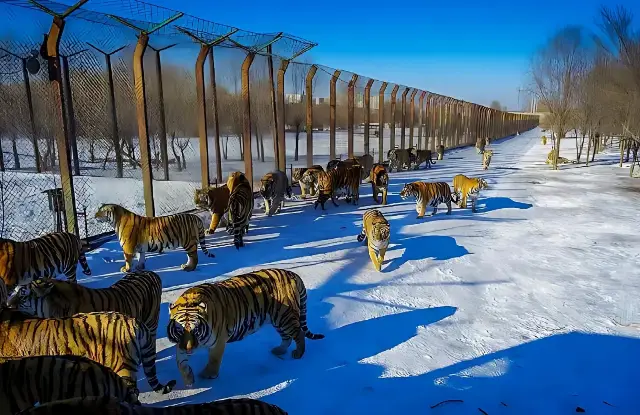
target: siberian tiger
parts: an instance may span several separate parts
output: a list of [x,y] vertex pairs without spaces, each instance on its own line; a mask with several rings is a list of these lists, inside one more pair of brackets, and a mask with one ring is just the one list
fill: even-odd
[[482,154],[483,156],[482,166],[483,170],[487,170],[491,161],[492,155],[493,155],[493,151],[491,150],[484,150]]
[[139,390],[126,384],[124,380],[110,369],[98,363],[80,356],[38,356],[6,361],[0,365],[0,401],[3,405],[0,409],[0,414],[14,414],[32,407],[37,404],[42,404],[70,398],[81,398],[91,396],[107,396],[112,397],[118,402],[126,402],[140,406],[138,396]]
[[323,167],[319,165],[314,165],[308,168],[294,168],[293,171],[292,181],[299,183],[301,190],[301,197],[306,200],[307,194],[314,196],[317,194],[317,173],[320,171],[324,171]]
[[109,397],[87,397],[85,398],[73,398],[45,404],[20,413],[32,415],[84,415],[88,414],[97,415],[287,415],[288,413],[275,405],[254,399],[244,398],[219,400],[208,403],[174,405],[166,407],[135,406],[120,402],[116,399]]
[[248,232],[250,219],[252,216],[254,204],[253,194],[251,186],[244,174],[240,172],[234,172],[228,177],[227,185],[231,191],[230,195],[228,213],[229,220],[227,226],[227,233],[234,236],[234,246],[238,249],[244,246],[243,235]]
[[326,170],[327,172],[336,168],[340,166],[344,166],[344,162],[342,160],[338,159],[332,159],[334,160],[330,160],[327,164]]
[[405,168],[409,168],[414,160],[414,156],[409,149],[402,149],[396,148],[388,151],[387,155],[389,162],[389,171],[391,172],[395,169],[399,171]]
[[151,271],[136,271],[128,273],[110,287],[106,288],[94,289],[77,284],[71,284],[64,281],[50,280],[33,282],[29,285],[21,288],[17,297],[17,310],[34,317],[43,318],[64,318],[79,313],[115,311],[137,319],[146,325],[150,332],[152,338],[156,340],[156,335],[159,317],[162,292],[162,280],[157,274]]
[[369,154],[365,154],[357,158],[358,162],[362,167],[362,171],[361,169],[362,175],[361,180],[364,180],[369,174],[373,166],[374,162],[374,161],[373,157]]
[[453,191],[456,195],[459,203],[460,208],[467,208],[467,199],[470,198],[472,203],[472,212],[476,212],[476,203],[480,190],[484,189],[488,189],[488,185],[485,179],[481,178],[470,178],[461,174],[459,174],[453,177]]
[[390,226],[388,222],[380,211],[376,209],[366,210],[363,216],[363,226],[362,231],[357,238],[359,242],[367,241],[369,256],[377,271],[380,271],[390,239]]
[[[576,162],[577,161],[571,160],[570,160],[564,157],[558,156],[557,160],[557,164],[575,164]],[[553,158],[555,153],[555,149],[552,149],[548,154],[545,164],[548,164],[553,165]]]
[[361,165],[356,165],[350,168],[339,167],[325,172],[318,173],[318,182],[319,192],[317,200],[314,203],[314,209],[316,209],[318,204],[321,204],[322,210],[325,210],[325,204],[330,198],[336,208],[338,205],[335,200],[340,190],[346,189],[348,204],[353,196],[354,204],[358,204],[359,196],[360,175]]
[[27,241],[21,242],[8,239],[0,238],[0,277],[5,283],[10,293],[17,285],[23,286],[36,279],[44,279],[55,278],[59,275],[65,275],[68,281],[75,283],[77,266],[79,261],[85,275],[91,275],[91,270],[88,265],[84,252],[86,247],[76,235],[68,232],[55,232]]
[[478,154],[482,154],[484,152],[486,144],[486,140],[480,137],[478,137],[476,141],[475,147]]
[[209,347],[209,361],[200,375],[205,378],[217,378],[226,344],[238,341],[255,332],[266,323],[271,323],[282,338],[281,344],[271,350],[274,355],[285,354],[293,338],[297,348],[291,353],[294,359],[300,359],[305,351],[305,337],[313,340],[324,338],[323,334],[313,334],[307,327],[307,291],[300,276],[290,271],[281,269],[264,269],[247,274],[239,275],[219,282],[202,284],[188,289],[170,306],[170,320],[167,327],[168,339],[177,344],[176,355],[177,364],[186,385],[193,385],[194,381],[193,371],[188,363],[189,357],[198,347]]
[[452,193],[449,185],[445,182],[435,182],[431,183],[425,182],[414,182],[405,185],[400,193],[400,197],[405,200],[409,197],[416,197],[416,210],[418,214],[417,218],[419,219],[424,217],[427,205],[433,207],[433,212],[430,216],[436,215],[438,205],[442,203],[446,204],[448,209],[447,215],[451,214]]
[[426,162],[426,168],[430,169],[431,165],[435,165],[435,161],[432,158],[432,150],[422,150],[412,149],[415,154],[414,159],[414,170],[418,170],[421,164]]
[[153,390],[164,394],[171,391],[176,382],[172,380],[165,385],[159,383],[156,374],[156,343],[149,329],[134,318],[115,312],[85,313],[58,319],[43,319],[31,317],[17,311],[6,309],[0,311],[0,363],[10,360],[24,357],[73,355],[86,357],[109,368],[125,380],[129,386],[136,387],[138,365],[142,364],[146,378]]
[[376,164],[371,168],[369,177],[367,181],[371,182],[373,198],[376,203],[380,203],[378,196],[381,192],[382,196],[382,205],[387,205],[387,195],[389,178],[385,166],[381,164]]
[[7,301],[9,297],[8,295],[8,291],[6,285],[2,279],[0,279],[0,311],[7,305]]
[[195,205],[200,209],[211,211],[212,217],[209,228],[205,231],[205,235],[213,234],[221,220],[223,219],[228,206],[229,198],[229,190],[226,184],[219,187],[211,186],[206,189],[195,189]]
[[265,211],[269,217],[270,216],[281,211],[281,208],[284,207],[285,192],[288,198],[292,198],[291,190],[291,186],[289,186],[287,175],[281,171],[277,170],[264,175],[261,180],[260,194],[263,198],[265,205]]
[[184,271],[193,271],[198,263],[197,246],[198,242],[202,250],[208,257],[216,256],[206,249],[204,227],[201,219],[195,214],[184,213],[155,217],[140,216],[119,205],[113,204],[103,204],[97,211],[95,216],[97,221],[111,224],[114,228],[124,253],[125,265],[121,268],[121,272],[130,272],[134,255],[138,253],[138,263],[136,269],[141,270],[145,268],[145,255],[148,251],[161,253],[166,249],[173,249],[182,246],[187,253],[188,259],[187,263],[180,266]]

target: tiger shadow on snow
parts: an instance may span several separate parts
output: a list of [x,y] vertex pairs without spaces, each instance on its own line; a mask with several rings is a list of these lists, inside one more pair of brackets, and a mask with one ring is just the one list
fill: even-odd
[[[174,390],[181,395],[172,400],[159,403],[153,406],[161,406],[205,402],[240,395],[245,395],[270,388],[295,379],[294,383],[301,381],[306,384],[318,376],[323,377],[335,369],[362,365],[361,360],[380,354],[412,339],[426,326],[437,323],[455,314],[457,308],[449,306],[415,309],[350,323],[336,329],[323,331],[310,321],[309,328],[315,332],[325,334],[326,338],[319,340],[306,340],[306,354],[299,360],[292,359],[290,355],[293,345],[285,356],[278,358],[270,354],[271,347],[279,344],[279,337],[273,328],[266,327],[240,342],[229,344],[226,348],[218,380],[208,380],[197,378],[193,389],[195,393],[189,396],[180,379]],[[198,350],[189,361],[196,374],[206,363],[207,355],[205,350]],[[174,359],[159,361],[159,373],[163,374],[162,379],[169,375],[178,373]],[[271,402],[271,394],[260,399],[267,402]],[[347,383],[357,379],[342,379]],[[319,310],[315,309],[309,313],[317,314]],[[333,385],[325,385],[333,390]],[[198,393],[201,387],[206,389]]]

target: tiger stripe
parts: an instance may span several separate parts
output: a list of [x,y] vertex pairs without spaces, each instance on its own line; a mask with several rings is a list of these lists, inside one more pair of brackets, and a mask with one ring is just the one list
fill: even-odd
[[[372,193],[374,201],[383,205],[387,205],[387,195],[388,191],[389,177],[386,169],[384,165],[380,164],[375,164],[371,169],[369,179],[371,183],[372,187]],[[382,199],[380,202],[378,199],[378,194],[382,194]]]
[[457,196],[460,208],[467,208],[467,199],[471,199],[472,205],[472,212],[476,212],[476,203],[480,190],[489,188],[485,179],[479,178],[470,178],[461,174],[459,174],[453,177],[453,191]]
[[297,345],[291,356],[297,359],[302,357],[305,351],[305,337],[313,340],[324,338],[323,334],[314,334],[307,328],[307,293],[303,281],[296,273],[282,269],[264,269],[213,283],[200,284],[185,291],[170,307],[170,319],[167,329],[168,339],[177,345],[176,354],[176,362],[186,385],[192,385],[194,381],[193,371],[188,363],[189,357],[196,348],[203,347],[209,348],[209,360],[201,375],[206,378],[217,378],[226,344],[238,341],[255,332],[269,321],[281,336],[281,345],[271,350],[275,355],[285,354],[293,339]]
[[0,401],[2,405],[0,409],[0,414],[13,414],[31,407],[37,403],[42,404],[70,398],[81,398],[91,396],[107,396],[115,398],[120,402],[127,402],[139,405],[138,390],[127,385],[124,380],[110,369],[91,360],[78,356],[38,356],[11,360],[0,364]]
[[139,254],[138,263],[136,269],[141,270],[145,268],[145,253],[150,252],[162,253],[166,249],[174,249],[181,246],[187,253],[188,260],[186,264],[182,264],[181,268],[186,271],[193,271],[198,263],[197,247],[198,243],[205,254],[209,257],[216,256],[207,250],[205,243],[204,225],[197,215],[184,213],[155,217],[149,217],[138,215],[119,205],[113,204],[103,204],[98,210],[95,216],[98,221],[111,223],[114,227],[117,236],[124,253],[125,265],[121,268],[121,272],[130,272],[132,267],[133,257],[137,252]]
[[316,209],[318,204],[321,204],[322,210],[325,210],[325,202],[330,199],[336,208],[338,205],[336,201],[337,193],[342,189],[346,190],[346,200],[348,204],[352,198],[355,206],[359,200],[359,189],[361,178],[361,171],[362,167],[358,164],[355,164],[351,167],[347,168],[340,166],[334,168],[326,172],[318,172],[318,185],[319,191],[317,200],[314,203],[314,209]]
[[209,228],[205,230],[205,235],[213,234],[225,213],[227,211],[230,193],[227,185],[225,184],[219,187],[211,186],[205,189],[195,189],[194,202],[199,209],[208,210],[212,213],[212,217]]
[[228,210],[228,214],[229,218],[227,226],[227,233],[234,236],[234,246],[238,249],[244,246],[243,235],[248,233],[249,223],[253,213],[254,201],[251,185],[243,173],[239,172],[234,172],[228,177],[227,185],[230,190],[230,194]]
[[116,312],[107,312],[76,314],[71,317],[55,319],[43,319],[30,317],[20,312],[6,309],[0,311],[0,363],[15,358],[43,356],[61,356],[66,355],[83,356],[109,368],[121,377],[132,387],[136,387],[138,365],[142,364],[147,381],[155,392],[169,393],[175,384],[175,380],[170,381],[166,386],[159,383],[156,374],[156,343],[147,327],[135,319]]
[[363,227],[361,232],[357,239],[360,242],[367,241],[367,245],[370,258],[377,271],[380,271],[390,239],[390,225],[382,213],[376,209],[370,209],[365,212],[363,216]]

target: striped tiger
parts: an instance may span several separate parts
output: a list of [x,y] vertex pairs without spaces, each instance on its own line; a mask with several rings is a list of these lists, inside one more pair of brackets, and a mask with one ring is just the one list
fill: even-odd
[[[574,164],[577,162],[574,160],[570,160],[564,157],[558,156],[557,159],[557,164]],[[555,149],[552,149],[548,154],[545,164],[548,164],[553,165],[553,160],[555,153]]]
[[239,172],[234,172],[228,177],[227,185],[230,190],[230,195],[228,211],[228,216],[227,233],[234,236],[234,246],[238,249],[244,246],[243,235],[249,232],[249,222],[252,216],[254,204],[253,194],[251,185],[243,173]]
[[162,282],[158,274],[151,271],[137,271],[128,273],[110,287],[106,288],[94,289],[77,284],[54,280],[32,282],[29,286],[22,287],[17,298],[16,310],[34,317],[43,318],[66,318],[78,313],[101,312],[115,311],[137,319],[146,325],[150,332],[152,338],[156,340],[156,335],[159,317],[162,291]]
[[377,271],[381,271],[381,266],[384,260],[385,254],[389,244],[390,236],[390,226],[388,222],[380,211],[376,209],[370,209],[365,212],[363,216],[363,227],[361,232],[357,238],[359,242],[367,241],[369,256]]
[[0,312],[7,304],[8,299],[9,297],[7,287],[4,281],[5,280],[0,279]]
[[482,166],[483,170],[487,170],[491,161],[492,155],[493,155],[493,151],[491,150],[484,150],[482,154],[483,156]]
[[410,197],[416,197],[416,210],[418,214],[417,219],[420,219],[424,217],[427,205],[433,207],[433,212],[430,216],[436,215],[438,205],[443,203],[447,205],[448,210],[447,215],[451,214],[452,193],[449,185],[445,182],[414,182],[406,184],[400,193],[400,197],[404,200]]
[[259,400],[246,398],[226,399],[206,403],[175,405],[163,407],[135,406],[120,402],[116,399],[109,397],[87,397],[85,398],[73,398],[49,403],[21,412],[21,414],[40,415],[85,415],[89,412],[93,415],[242,415],[287,415],[288,413],[279,407]]
[[415,160],[415,156],[410,149],[403,149],[395,148],[388,151],[387,156],[389,163],[389,171],[392,172],[394,168],[397,171],[403,170],[405,167],[408,168],[412,165]]
[[85,275],[91,275],[91,270],[88,265],[84,252],[86,247],[76,235],[68,232],[57,232],[44,235],[28,241],[21,242],[8,239],[0,238],[0,277],[5,283],[10,293],[17,285],[22,286],[27,284],[36,279],[44,279],[55,278],[60,275],[64,275],[68,281],[76,283],[76,277],[77,265],[79,261]]
[[436,163],[432,158],[432,150],[419,150],[412,148],[412,153],[416,154],[413,158],[414,164],[414,170],[418,170],[421,164],[426,162],[426,168],[431,169],[431,165],[435,165]]
[[211,186],[206,189],[196,189],[194,199],[195,205],[200,209],[211,211],[212,217],[209,228],[205,231],[205,235],[213,234],[221,220],[224,216],[228,206],[229,196],[229,190],[226,184],[219,187]]
[[373,157],[369,154],[365,154],[363,155],[358,157],[357,159],[358,163],[362,166],[361,173],[362,175],[361,180],[363,180],[367,177],[373,166],[374,162]]
[[282,338],[281,344],[271,350],[274,355],[285,354],[293,338],[297,348],[291,353],[294,359],[300,359],[305,351],[305,337],[313,340],[325,338],[323,334],[313,334],[307,327],[307,291],[300,276],[290,271],[281,269],[263,269],[250,273],[236,276],[219,282],[202,284],[186,290],[170,307],[170,320],[167,328],[168,340],[177,344],[176,357],[177,364],[186,385],[191,386],[194,382],[193,372],[188,363],[189,357],[198,347],[209,347],[209,361],[200,375],[205,378],[217,378],[226,344],[238,341],[255,332],[266,323],[271,323]]
[[187,253],[188,259],[187,263],[180,266],[184,271],[193,271],[198,263],[197,246],[198,242],[202,250],[208,257],[216,256],[206,249],[204,227],[201,219],[195,214],[184,213],[155,217],[140,216],[119,205],[113,204],[103,204],[94,215],[97,221],[110,224],[114,227],[124,254],[125,264],[121,269],[122,273],[131,271],[134,254],[139,253],[138,262],[136,269],[141,270],[145,268],[145,255],[148,251],[161,253],[166,249],[173,249],[182,246]]
[[31,317],[17,311],[5,309],[0,312],[0,363],[17,358],[43,356],[62,356],[67,355],[82,356],[108,367],[125,380],[130,387],[136,387],[138,365],[142,364],[147,381],[153,390],[165,394],[172,390],[176,382],[172,380],[165,385],[159,383],[156,374],[156,343],[149,329],[134,318],[115,312],[85,313],[57,319],[43,319]]
[[140,405],[138,398],[139,390],[126,384],[124,380],[110,369],[100,364],[86,358],[78,356],[38,356],[6,361],[0,365],[0,401],[3,405],[0,409],[0,414],[13,414],[32,407],[37,403],[42,404],[70,398],[81,398],[91,396],[108,396],[113,398],[118,402],[126,402],[136,405]]
[[459,203],[460,208],[467,208],[467,199],[470,198],[472,205],[472,212],[476,212],[476,201],[479,195],[480,190],[484,189],[488,189],[488,185],[485,179],[481,178],[470,178],[461,174],[459,174],[453,177],[453,191],[456,195]]
[[[319,172],[323,172],[325,170],[321,167],[323,166],[315,165],[309,168],[294,169],[294,180],[297,180],[300,186],[301,190],[301,195],[303,199],[306,199],[308,193],[311,196],[316,196],[318,192],[318,181],[317,176]],[[299,171],[297,176],[295,170]]]
[[279,170],[266,173],[261,179],[261,186],[259,192],[263,198],[265,205],[265,211],[269,217],[270,216],[281,211],[281,209],[284,205],[285,193],[289,199],[292,197],[291,191],[291,187],[288,182],[288,178],[286,174]]
[[322,172],[318,174],[318,182],[319,192],[317,200],[314,203],[314,210],[320,203],[324,211],[326,201],[330,199],[337,208],[336,198],[339,191],[346,190],[347,197],[345,198],[348,204],[353,197],[354,205],[358,203],[359,197],[360,173],[362,167],[358,164],[350,168],[338,167],[326,172]]
[[[369,178],[366,180],[371,183],[372,187],[372,192],[374,201],[383,205],[387,205],[387,196],[389,179],[388,174],[384,165],[380,164],[376,164],[371,168]],[[381,192],[382,198],[381,202],[378,200],[378,196]]]
[[326,170],[327,172],[341,166],[346,167],[343,161],[339,159],[332,159],[334,160],[330,160],[327,164]]

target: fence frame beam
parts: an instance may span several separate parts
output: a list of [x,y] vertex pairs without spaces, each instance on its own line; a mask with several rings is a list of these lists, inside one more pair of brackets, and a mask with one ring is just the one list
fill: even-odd
[[250,93],[250,68],[254,60],[256,53],[254,52],[249,52],[243,62],[241,72],[241,86],[243,106],[243,137],[245,176],[249,182],[253,192],[253,169],[252,160],[251,137],[251,116]]
[[396,84],[392,90],[391,94],[390,105],[391,116],[390,119],[390,150],[395,149],[395,114],[397,97],[397,93],[399,89],[399,85]]
[[369,141],[370,137],[370,94],[371,88],[374,82],[374,79],[369,79],[365,87],[363,100],[364,98],[364,154],[370,154],[370,145]]
[[200,50],[196,60],[195,71],[197,100],[198,128],[201,175],[201,184],[203,190],[210,186],[210,176],[208,158],[208,137],[206,109],[206,93],[204,79],[204,65],[212,46],[205,44],[201,44]]
[[348,146],[348,158],[354,158],[354,104],[355,86],[358,79],[358,74],[353,74],[351,79],[348,85]]
[[400,139],[401,141],[400,148],[402,149],[406,148],[405,145],[405,139],[406,131],[405,133],[406,125],[406,101],[407,95],[409,91],[412,88],[406,87],[402,93],[401,106],[402,119],[401,120],[401,135]]
[[275,155],[278,161],[278,170],[286,171],[286,153],[285,108],[285,74],[289,66],[290,60],[282,59],[280,65],[277,76],[277,100],[278,108],[277,112],[278,116],[278,138],[277,136],[278,144],[278,149],[279,153]]
[[155,48],[149,44],[149,48],[155,52],[156,58],[156,65],[155,65],[157,80],[159,112],[159,136],[161,157],[161,161],[163,169],[163,180],[168,181],[169,177],[168,149],[167,134],[165,110],[162,73],[161,52],[175,46],[174,44],[161,48]]
[[273,123],[272,128],[272,137],[274,152],[274,168],[279,171],[279,144],[278,133],[279,135],[276,95],[274,79],[273,54],[272,46],[271,44],[267,46],[267,55],[269,84],[271,107],[272,105],[272,119]]
[[340,76],[342,70],[335,70],[330,81],[330,106],[329,121],[330,125],[329,140],[329,153],[330,151],[329,159],[333,161],[336,157],[336,83]]
[[388,83],[383,81],[379,91],[379,115],[378,119],[379,127],[378,134],[379,138],[378,142],[379,148],[379,153],[378,162],[383,164],[384,144],[384,113],[385,95],[385,91],[387,87]]
[[316,65],[312,65],[307,73],[305,82],[306,104],[306,151],[307,167],[311,167],[313,164],[313,80],[318,68]]
[[413,146],[413,136],[414,136],[413,132],[415,124],[415,97],[418,91],[418,89],[414,89],[411,94],[410,97],[410,109],[409,118],[410,122],[409,139],[408,148],[412,148]]

